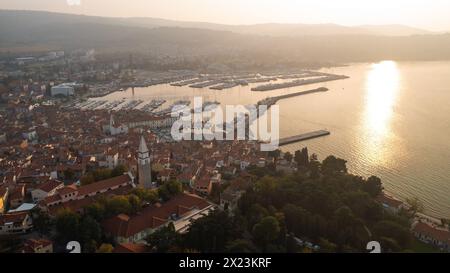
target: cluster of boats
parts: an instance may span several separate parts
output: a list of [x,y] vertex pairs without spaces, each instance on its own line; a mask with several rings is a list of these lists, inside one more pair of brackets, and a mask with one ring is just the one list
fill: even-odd
[[191,102],[187,100],[179,100],[175,102],[168,107],[159,111],[155,112],[152,112],[156,115],[165,115],[170,114],[174,107],[178,107],[189,106]]
[[298,79],[293,81],[280,83],[271,83],[263,85],[258,86],[251,89],[251,91],[268,91],[287,88],[301,86],[305,85],[325,82],[339,80],[348,78],[348,76],[326,74],[328,75],[321,75],[318,77],[311,78],[305,79]]
[[85,102],[84,103],[78,104],[78,108],[85,110],[92,110],[96,109],[101,106],[107,103],[109,101],[105,100],[89,100]]
[[145,105],[141,106],[139,110],[147,112],[152,112],[158,108],[166,102],[166,100],[162,99],[156,99],[144,104]]
[[247,86],[249,83],[264,82],[272,81],[278,79],[275,77],[263,77],[259,75],[258,76],[254,75],[249,75],[245,76],[238,77],[234,76],[219,76],[221,77],[216,76],[202,77],[171,83],[171,86],[181,87],[184,86],[188,86],[191,88],[205,88],[209,87],[209,89],[216,90],[220,90],[229,89],[238,86]]
[[114,109],[119,108],[116,110],[131,110],[133,109],[140,104],[144,102],[143,100],[131,100],[121,104],[117,107]]

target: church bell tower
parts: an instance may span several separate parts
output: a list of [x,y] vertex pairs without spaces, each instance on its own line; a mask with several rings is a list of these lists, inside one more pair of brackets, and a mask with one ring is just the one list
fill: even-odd
[[138,153],[138,186],[142,188],[149,189],[153,187],[152,181],[151,170],[151,165],[149,149],[148,149],[147,145],[143,136],[141,136],[139,148]]

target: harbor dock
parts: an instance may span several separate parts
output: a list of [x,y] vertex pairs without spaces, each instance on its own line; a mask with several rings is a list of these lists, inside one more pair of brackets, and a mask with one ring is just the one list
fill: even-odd
[[310,90],[293,93],[289,94],[272,97],[269,97],[263,100],[259,101],[257,105],[268,105],[268,107],[269,107],[275,104],[280,100],[298,96],[304,95],[321,92],[326,92],[330,89],[323,87],[319,88]]
[[325,130],[320,130],[318,131],[310,132],[285,138],[281,138],[279,141],[279,145],[282,146],[302,141],[316,138],[326,136],[331,134],[329,131]]

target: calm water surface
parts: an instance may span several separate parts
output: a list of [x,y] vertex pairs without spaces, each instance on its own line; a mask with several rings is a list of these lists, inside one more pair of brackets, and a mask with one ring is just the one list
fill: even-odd
[[345,80],[265,92],[251,92],[250,88],[260,84],[256,84],[219,91],[162,85],[135,89],[134,96],[130,90],[108,94],[107,99],[137,98],[147,100],[164,97],[168,101],[167,105],[179,99],[191,100],[195,96],[202,96],[204,101],[218,101],[224,104],[250,104],[266,97],[312,89],[323,86],[330,88],[329,92],[297,97],[279,101],[280,111],[280,136],[285,137],[305,132],[327,128],[332,134],[327,137],[284,146],[283,150],[292,152],[306,146],[322,159],[331,154],[348,160],[348,167],[352,173],[364,176],[376,175],[381,178],[387,191],[401,199],[416,196],[423,202],[427,213],[434,216],[450,218],[450,62],[433,62],[399,63],[387,61],[373,64],[356,64],[345,67],[326,69],[321,71],[351,76]]

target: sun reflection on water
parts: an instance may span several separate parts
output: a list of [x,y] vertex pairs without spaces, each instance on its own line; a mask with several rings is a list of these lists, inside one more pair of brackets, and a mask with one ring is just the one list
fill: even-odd
[[364,139],[366,151],[373,162],[382,163],[388,160],[389,154],[393,152],[389,141],[392,137],[391,128],[391,123],[395,104],[400,83],[400,74],[396,62],[390,61],[385,61],[373,64],[368,74],[366,82],[365,110],[364,121],[363,121],[366,134],[366,138]]

